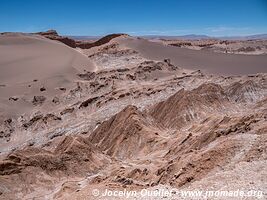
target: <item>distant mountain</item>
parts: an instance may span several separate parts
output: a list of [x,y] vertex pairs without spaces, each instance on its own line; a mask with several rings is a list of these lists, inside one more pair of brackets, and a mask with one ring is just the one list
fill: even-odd
[[182,38],[189,39],[207,39],[214,38],[206,35],[202,35],[190,34],[188,35],[179,36]]
[[255,35],[247,36],[248,39],[267,39],[267,34],[259,34]]
[[257,35],[242,36],[233,36],[219,37],[218,39],[233,40],[248,40],[263,39],[267,39],[267,34],[255,34]]
[[245,36],[227,36],[217,37],[204,35],[188,34],[190,35],[174,36],[170,36],[152,35],[140,36],[140,37],[148,39],[179,39],[192,40],[209,39],[213,39],[230,40],[248,40],[263,39],[267,39],[267,34],[260,34]]
[[[248,40],[263,39],[267,39],[267,34],[260,34],[244,36],[224,36],[218,37],[205,35],[189,34],[187,35],[175,36],[157,35],[149,35],[139,36],[137,37],[153,40],[163,39],[170,40],[180,39],[183,40],[192,40],[211,39],[230,40]],[[66,36],[68,37],[75,40],[85,41],[87,40],[94,41],[98,40],[103,36]]]
[[210,39],[215,37],[206,36],[208,35],[204,35],[188,34],[190,35],[174,36],[166,36],[156,35],[152,35],[140,36],[140,37],[148,39],[185,39],[190,40],[205,39]]
[[76,40],[97,40],[101,38],[103,36],[68,36],[68,37],[73,39]]

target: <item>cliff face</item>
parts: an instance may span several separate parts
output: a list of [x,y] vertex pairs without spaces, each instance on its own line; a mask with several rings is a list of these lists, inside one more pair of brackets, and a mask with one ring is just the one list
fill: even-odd
[[59,36],[57,32],[54,30],[49,30],[45,32],[38,32],[37,34],[41,35],[47,38],[52,40],[56,40],[61,42],[73,48],[77,47],[76,46],[76,44],[75,40],[72,39],[67,37]]
[[61,42],[73,48],[77,48],[76,47],[83,49],[88,49],[93,47],[100,46],[107,43],[111,40],[115,38],[127,34],[111,34],[104,37],[100,39],[95,42],[79,41],[66,37],[58,35],[59,34],[55,31],[57,30],[49,30],[45,32],[41,32],[35,33],[45,37],[52,40],[56,40]]

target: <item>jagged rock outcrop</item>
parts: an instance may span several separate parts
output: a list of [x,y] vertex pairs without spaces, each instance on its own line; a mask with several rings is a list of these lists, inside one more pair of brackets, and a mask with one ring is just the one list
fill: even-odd
[[182,89],[172,96],[165,101],[159,103],[153,107],[149,113],[160,123],[167,127],[180,128],[190,122],[194,120],[199,119],[209,113],[211,113],[215,110],[223,110],[226,106],[230,106],[230,103],[222,87],[218,85],[211,83],[207,83],[209,84],[204,84],[195,89],[188,91]]
[[153,145],[159,138],[158,133],[161,129],[150,120],[134,106],[128,106],[120,112],[101,124],[89,137],[88,139],[94,144],[109,155],[117,157],[122,159],[140,156],[152,151]]
[[243,82],[236,82],[231,85],[227,88],[227,92],[229,96],[233,101],[243,103],[251,103],[256,102],[263,98],[265,95],[265,91],[267,87],[267,80],[263,79],[262,82],[264,83],[260,84],[255,82],[251,80],[248,80],[242,83]]
[[23,128],[27,129],[37,124],[38,122],[40,127],[41,127],[43,123],[44,124],[46,125],[51,123],[55,121],[60,121],[61,119],[62,118],[51,113],[49,113],[45,115],[41,114],[37,114],[27,121],[25,121],[22,125]]
[[1,175],[6,175],[15,173],[19,173],[23,170],[28,167],[34,167],[39,168],[49,173],[56,171],[60,171],[66,174],[75,175],[80,175],[88,173],[100,168],[105,164],[109,163],[109,159],[103,154],[92,144],[87,140],[81,137],[74,137],[66,136],[63,140],[56,148],[54,151],[50,151],[35,147],[27,147],[24,149],[15,151],[9,155],[4,161],[0,162]]
[[75,40],[71,39],[72,38],[65,37],[58,35],[58,33],[54,30],[49,30],[45,32],[38,32],[37,34],[41,35],[47,38],[52,40],[56,40],[61,42],[73,48],[77,47],[76,46],[76,44]]

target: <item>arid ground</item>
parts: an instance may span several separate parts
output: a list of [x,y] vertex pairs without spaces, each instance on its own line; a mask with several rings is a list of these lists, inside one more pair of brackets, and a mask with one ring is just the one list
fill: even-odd
[[[112,34],[98,40],[82,41],[60,36],[54,30],[32,34],[16,33],[1,33],[0,38],[0,199],[70,199],[125,199],[125,197],[105,197],[93,194],[96,189],[101,193],[107,189],[113,191],[119,190],[138,191],[145,189],[156,191],[160,189],[199,190],[248,190],[263,191],[261,198],[266,200],[267,190],[267,59],[266,40],[193,40],[152,40],[134,37],[124,34]],[[177,193],[171,196],[149,197],[148,199],[182,199]],[[236,197],[236,199],[257,199],[253,196]],[[128,199],[146,199],[140,195]],[[214,196],[205,199],[228,199]],[[183,199],[197,199],[191,196]]]

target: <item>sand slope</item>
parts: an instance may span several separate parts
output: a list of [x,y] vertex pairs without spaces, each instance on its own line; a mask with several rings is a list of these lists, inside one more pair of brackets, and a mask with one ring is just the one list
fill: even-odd
[[[88,58],[79,52],[57,41],[52,41],[41,36],[18,33],[9,33],[0,35],[0,106],[1,110],[0,114],[7,111],[10,115],[14,114],[23,113],[29,110],[29,103],[34,95],[39,95],[41,93],[47,98],[58,93],[56,88],[61,87],[67,87],[69,85],[74,83],[78,73],[84,70],[91,71],[95,70],[94,64],[90,62]],[[8,98],[15,96],[19,98],[16,103]],[[47,92],[41,92],[40,88],[44,87]]]
[[267,72],[267,55],[241,55],[218,53],[206,51],[200,51],[170,46],[166,46],[162,44],[148,41],[143,39],[133,39],[129,38],[127,39],[122,39],[120,43],[141,53],[145,58],[153,60],[162,60],[166,58],[170,58],[173,64],[177,65],[184,68],[193,69],[199,69],[209,73],[215,74],[230,75],[236,75],[260,73]]
[[31,81],[33,77],[39,79],[48,78],[52,76],[60,75],[64,74],[65,75],[75,71],[80,70],[84,68],[90,71],[94,69],[93,64],[89,62],[87,58],[81,54],[74,50],[58,42],[46,39],[45,38],[31,35],[17,34],[9,34],[5,35],[1,35],[0,38],[0,79],[1,83],[11,83],[14,81]]

